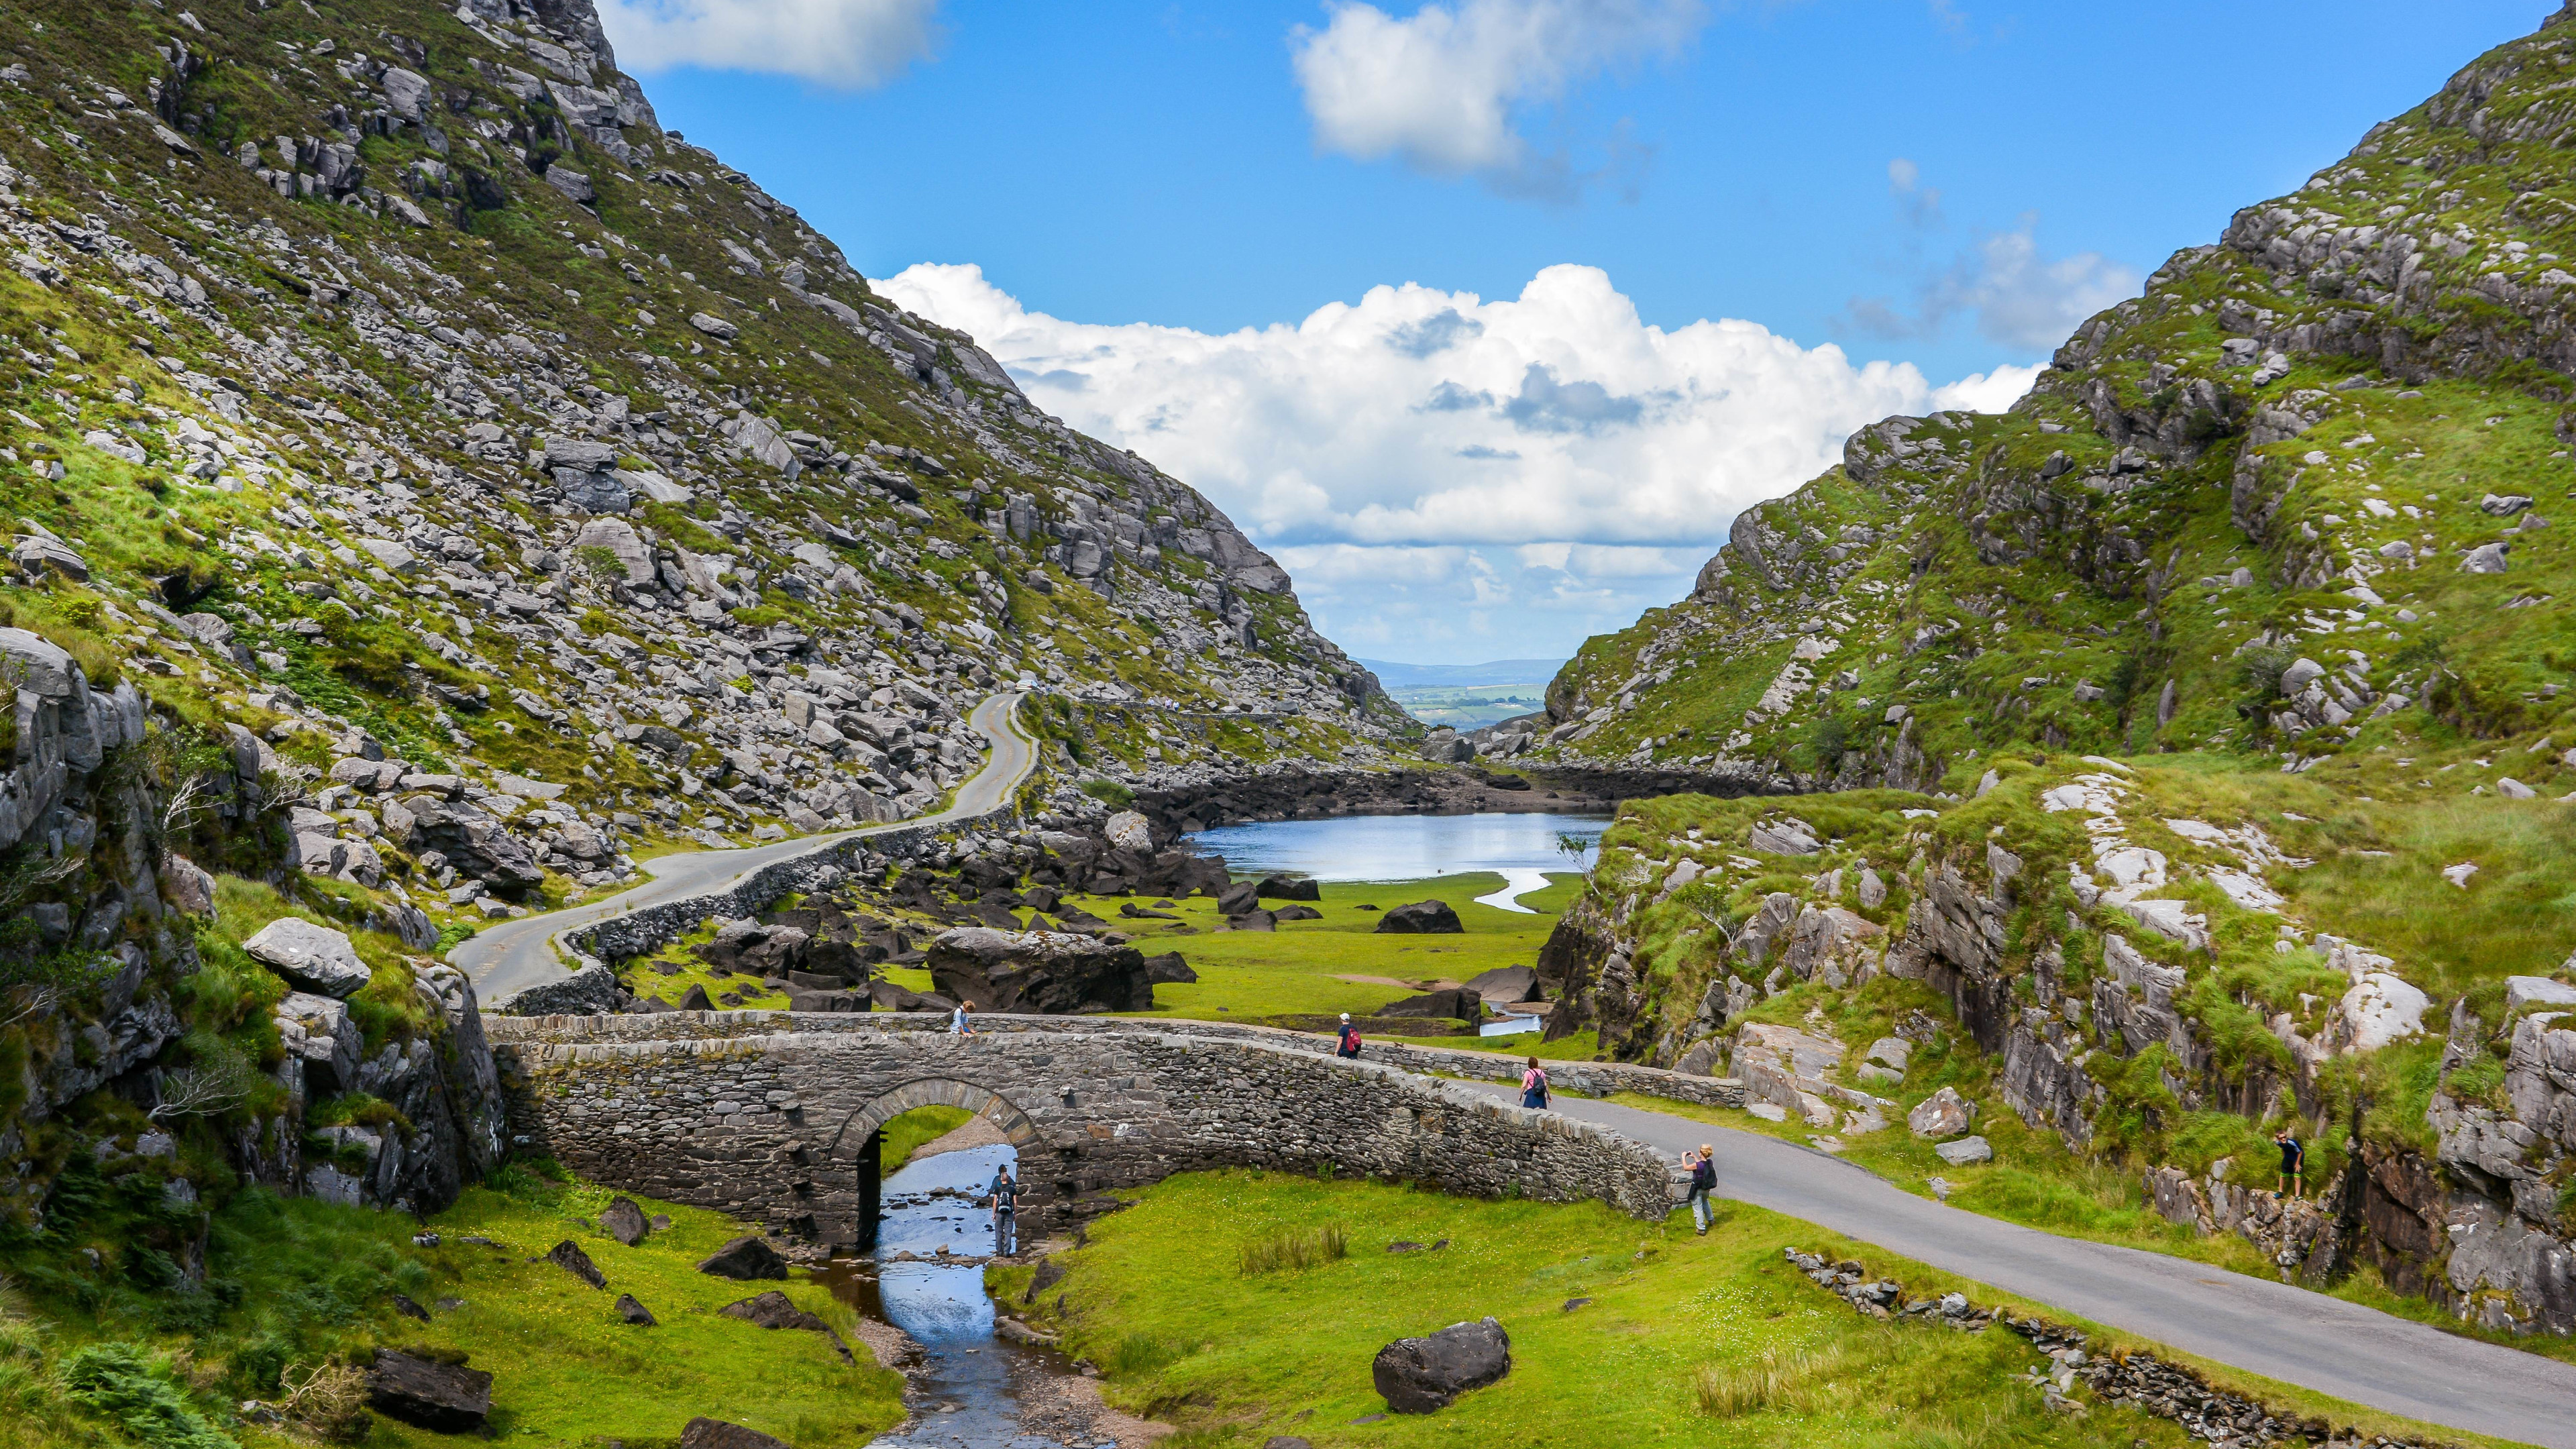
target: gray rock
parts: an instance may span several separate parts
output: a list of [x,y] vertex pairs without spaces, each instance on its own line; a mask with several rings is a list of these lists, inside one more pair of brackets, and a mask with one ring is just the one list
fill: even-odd
[[692,313],[688,320],[690,326],[703,334],[721,341],[729,341],[739,336],[740,328],[734,323],[705,312]]
[[601,1213],[600,1226],[624,1246],[635,1247],[645,1240],[651,1230],[646,1217],[632,1200],[618,1195]]
[[2279,681],[2280,692],[2285,697],[2295,697],[2326,673],[2324,666],[2309,658],[2301,657],[2284,670]]
[[1812,855],[1821,850],[1822,845],[1805,822],[1790,818],[1774,824],[1758,824],[1750,831],[1750,847],[1755,850],[1774,854],[1798,856]]
[[361,1033],[351,1019],[344,1003],[334,998],[300,991],[288,993],[273,1011],[273,1018],[290,1061],[301,1062],[304,1086],[310,1096],[345,1091],[357,1087],[362,1047]]
[[1994,1155],[1988,1140],[1979,1134],[1940,1144],[1934,1150],[1945,1162],[1955,1166],[1991,1161]]
[[607,1285],[604,1276],[595,1264],[577,1244],[568,1239],[560,1242],[538,1261],[551,1262],[596,1289],[604,1289]]
[[2536,1005],[2543,1006],[2576,1008],[2576,987],[2547,978],[2528,976],[2509,976],[2507,980],[2506,1009],[2509,1014],[2520,1012],[2523,1008]]
[[548,166],[545,176],[547,183],[569,200],[582,205],[593,205],[597,200],[597,193],[590,177],[586,174],[558,164]]
[[299,989],[342,1000],[368,985],[373,973],[359,958],[347,934],[290,916],[270,923],[244,943],[244,950]]
[[697,1265],[698,1271],[714,1276],[737,1280],[784,1280],[788,1276],[786,1260],[757,1235],[745,1235],[731,1240]]
[[1257,882],[1256,891],[1259,898],[1307,902],[1320,902],[1320,885],[1316,880],[1272,875]]
[[1935,1138],[1956,1136],[1969,1130],[1975,1118],[1975,1107],[1960,1096],[1953,1087],[1944,1086],[1913,1108],[1907,1116],[1908,1126],[1916,1135]]
[[1534,969],[1527,966],[1511,966],[1491,969],[1468,979],[1463,985],[1489,1003],[1508,1005],[1545,999]]
[[89,569],[81,556],[59,540],[40,536],[25,536],[17,539],[11,547],[11,558],[21,572],[31,579],[37,579],[49,573],[59,575],[76,583],[89,579]]
[[1373,1359],[1372,1376],[1376,1389],[1394,1413],[1425,1414],[1448,1406],[1461,1393],[1499,1381],[1512,1369],[1509,1336],[1495,1318],[1486,1317],[1480,1321],[1456,1324],[1425,1337],[1400,1339],[1384,1346]]
[[2459,567],[2461,571],[2477,574],[2500,574],[2508,571],[2508,546],[2501,543],[2489,543],[2471,550],[2463,559]]
[[377,1349],[367,1377],[369,1404],[375,1411],[406,1423],[443,1433],[466,1433],[480,1429],[489,1413],[492,1374],[458,1365],[445,1364],[387,1349]]
[[944,932],[931,943],[925,963],[938,990],[981,1011],[1057,1014],[1151,1010],[1152,984],[1142,952],[1133,946],[1115,945],[1064,932],[1016,932],[968,926]]
[[1181,953],[1176,951],[1146,958],[1144,963],[1149,981],[1155,984],[1195,984],[1198,978],[1194,970],[1189,967]]
[[621,1294],[615,1303],[615,1310],[627,1325],[651,1327],[658,1326],[658,1322],[648,1309],[630,1294]]
[[748,1428],[704,1417],[692,1419],[685,1427],[679,1441],[679,1449],[792,1449],[786,1442]]
[[1450,934],[1463,933],[1463,927],[1454,910],[1441,901],[1432,899],[1391,908],[1383,914],[1375,928],[1376,933],[1421,934]]

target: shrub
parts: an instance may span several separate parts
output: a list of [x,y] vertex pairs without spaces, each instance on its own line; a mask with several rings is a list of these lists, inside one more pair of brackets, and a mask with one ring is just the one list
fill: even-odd
[[1134,802],[1134,793],[1130,788],[1119,782],[1101,778],[1085,779],[1079,787],[1083,793],[1119,809],[1131,808]]
[[115,1420],[130,1436],[153,1449],[238,1449],[233,1440],[210,1425],[137,1345],[113,1342],[86,1346],[69,1355],[59,1375],[64,1388],[75,1400]]

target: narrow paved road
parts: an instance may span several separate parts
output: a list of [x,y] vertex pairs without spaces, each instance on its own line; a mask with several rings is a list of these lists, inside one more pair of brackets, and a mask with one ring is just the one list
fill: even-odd
[[[2166,1255],[2057,1236],[1918,1198],[1845,1161],[1774,1138],[1630,1107],[1560,1096],[1556,1111],[1615,1130],[1673,1156],[1704,1142],[1715,1145],[1721,1195],[1761,1206],[2032,1300],[2247,1371],[2410,1418],[2554,1449],[2576,1449],[2576,1365],[2455,1335],[2311,1291]],[[1507,1083],[1456,1083],[1514,1101],[1518,1090]]]
[[567,975],[551,944],[561,933],[636,907],[720,891],[752,870],[842,841],[890,830],[978,816],[1001,807],[1035,767],[1034,745],[1017,733],[1012,720],[1022,695],[1007,692],[987,699],[970,714],[969,723],[992,743],[985,765],[960,787],[950,808],[927,817],[827,835],[797,838],[744,849],[699,851],[666,856],[644,863],[653,880],[620,893],[566,909],[491,925],[450,951],[449,959],[475,981],[478,996],[486,1001]]

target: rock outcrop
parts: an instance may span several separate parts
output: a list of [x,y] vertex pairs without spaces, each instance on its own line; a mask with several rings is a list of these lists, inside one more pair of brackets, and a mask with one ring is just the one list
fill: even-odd
[[1068,933],[964,928],[944,932],[932,942],[925,964],[940,992],[981,1011],[1060,1014],[1151,1010],[1153,983],[1141,950]]

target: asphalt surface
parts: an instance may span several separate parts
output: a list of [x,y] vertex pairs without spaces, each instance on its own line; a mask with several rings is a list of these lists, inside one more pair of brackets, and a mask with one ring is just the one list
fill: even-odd
[[[1674,1157],[1703,1143],[1714,1145],[1720,1195],[1776,1211],[2036,1302],[2262,1376],[2429,1423],[2559,1449],[2576,1449],[2576,1365],[2462,1337],[2324,1295],[2167,1255],[2061,1237],[1918,1198],[1841,1159],[1772,1137],[1609,1103],[1558,1096],[1552,1106],[1562,1114],[1610,1128]],[[1517,1101],[1516,1086],[1462,1081],[1459,1085]]]
[[485,1001],[568,975],[551,943],[564,932],[640,906],[718,892],[753,870],[852,838],[986,814],[1004,804],[1035,767],[1034,745],[1017,733],[1011,721],[1021,695],[1009,692],[988,698],[970,714],[969,723],[992,743],[985,765],[959,788],[951,807],[931,816],[825,835],[796,838],[748,848],[677,853],[644,863],[650,882],[563,910],[492,924],[452,950],[447,958],[474,980],[478,996]]

